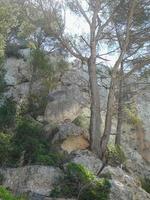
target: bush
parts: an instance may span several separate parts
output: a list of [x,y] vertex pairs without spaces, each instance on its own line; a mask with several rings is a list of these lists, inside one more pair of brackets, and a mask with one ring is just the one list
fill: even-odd
[[0,184],[1,186],[4,180],[4,175],[0,173]]
[[[22,118],[17,122],[17,126],[16,128],[14,137],[12,139],[12,145],[13,149],[11,153],[12,160],[16,163],[21,161],[22,163],[23,161],[23,166],[25,164],[35,163],[36,161],[36,159],[39,153],[45,153],[46,149],[48,149],[46,141],[43,136],[42,131],[42,126],[30,119],[26,118]],[[22,158],[23,160],[24,161],[19,160]]]
[[26,118],[21,118],[17,123],[16,132],[14,136],[11,141],[10,162],[13,165],[19,165],[36,164],[43,165],[58,166],[62,163],[64,159],[64,155],[56,152],[51,152],[49,143],[45,137],[44,136],[43,128],[40,124],[33,120]]
[[59,181],[59,182],[52,191],[50,195],[51,197],[55,197],[57,198],[59,197],[72,198],[72,197],[77,198],[80,200],[107,200],[108,198],[110,188],[110,184],[108,180],[103,178],[101,179],[96,178],[93,173],[88,170],[81,165],[75,164],[76,163],[71,163],[67,165],[67,166],[64,177],[61,177]]
[[78,126],[84,128],[82,129],[86,129],[89,130],[90,124],[90,111],[88,110],[84,110],[73,122],[74,124]]
[[150,179],[145,177],[146,178],[142,178],[140,179],[142,187],[146,192],[150,193]]
[[3,100],[5,101],[1,102],[0,111],[0,129],[6,129],[12,126],[14,123],[16,111],[16,105],[14,101],[10,99],[5,99]]
[[26,200],[24,198],[20,197],[14,197],[12,193],[5,189],[4,187],[0,186],[0,199],[5,200]]
[[7,46],[5,52],[7,57],[14,57],[19,59],[21,57],[19,53],[19,46],[15,44],[10,44],[12,45]]
[[107,155],[108,164],[110,164],[112,166],[117,166],[125,163],[126,159],[126,157],[121,147],[117,145],[110,145],[112,144],[108,145],[107,152],[106,156]]
[[4,78],[5,74],[5,71],[3,67],[3,61],[1,57],[0,58],[0,95],[3,93],[6,87],[6,83]]
[[11,145],[10,144],[11,136],[9,134],[5,134],[1,132],[0,135],[0,165],[5,165],[8,161],[9,157],[9,153]]
[[134,105],[130,105],[130,106],[125,108],[125,112],[126,114],[128,119],[128,123],[133,124],[131,125],[138,126],[136,125],[141,124],[141,121],[138,115],[137,116],[137,112],[136,109]]

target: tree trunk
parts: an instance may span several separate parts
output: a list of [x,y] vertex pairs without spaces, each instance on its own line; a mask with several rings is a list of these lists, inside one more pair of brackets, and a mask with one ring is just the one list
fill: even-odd
[[100,158],[103,160],[105,158],[105,154],[107,147],[107,146],[111,132],[112,120],[113,109],[114,101],[114,91],[115,87],[114,89],[115,83],[115,76],[112,76],[109,92],[107,104],[107,109],[105,121],[105,126],[104,133],[101,139],[100,146]]
[[120,78],[119,83],[119,88],[118,103],[118,115],[117,128],[115,142],[116,145],[121,145],[121,136],[123,116],[123,64],[122,62],[121,66],[119,80]]
[[97,0],[95,3],[95,7],[96,7],[95,11],[93,14],[92,21],[90,27],[90,56],[88,60],[88,67],[89,77],[91,96],[91,108],[90,127],[90,144],[91,150],[99,156],[100,154],[100,147],[101,129],[101,123],[100,104],[100,98],[99,89],[97,81],[96,64],[96,35],[97,21],[97,17],[100,7],[99,3]]
[[100,99],[99,90],[97,82],[96,67],[96,63],[95,65],[94,61],[92,57],[91,58],[89,61],[88,67],[89,73],[90,88],[91,94],[91,110],[90,127],[90,146],[92,151],[98,155],[100,155],[100,147],[101,129],[101,123],[100,106]]

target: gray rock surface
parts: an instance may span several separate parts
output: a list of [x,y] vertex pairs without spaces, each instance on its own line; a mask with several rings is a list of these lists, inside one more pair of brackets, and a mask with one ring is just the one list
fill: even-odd
[[121,168],[114,168],[109,166],[105,168],[104,168],[102,172],[102,174],[107,174],[111,175],[111,179],[110,181],[111,185],[110,200],[149,200],[150,198],[150,194],[149,194],[141,188],[141,184],[140,184],[139,180],[130,174],[125,173]]
[[81,164],[86,167],[86,168],[90,170],[94,173],[97,174],[97,173],[100,169],[102,166],[102,161],[98,158],[91,152],[87,150],[83,150],[85,151],[77,151],[73,153],[73,157],[72,162],[79,164]]
[[49,195],[49,194],[53,187],[53,184],[57,181],[58,177],[62,174],[60,170],[57,168],[50,167],[44,166],[27,166],[19,168],[14,168],[0,169],[0,173],[3,174],[4,178],[4,180],[3,185],[11,190],[16,193],[25,193],[29,192],[36,193],[42,195]]
[[58,126],[58,130],[59,130],[55,135],[53,139],[53,143],[57,141],[65,140],[66,139],[70,136],[77,136],[84,135],[86,139],[87,138],[89,137],[87,131],[78,126],[73,123],[69,122],[65,122],[67,123],[62,123],[62,124]]
[[50,99],[46,108],[44,117],[45,121],[50,122],[60,123],[66,121],[64,120],[68,120],[72,121],[78,116],[81,111],[81,110],[85,105],[85,100],[78,86],[69,86],[67,87],[63,87],[60,91],[60,89],[53,92],[49,94],[49,97]]

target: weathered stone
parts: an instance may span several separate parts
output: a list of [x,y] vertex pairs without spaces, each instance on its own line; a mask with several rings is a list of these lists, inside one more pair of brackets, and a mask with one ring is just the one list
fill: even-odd
[[141,188],[141,184],[139,180],[130,174],[125,173],[121,168],[115,168],[108,166],[105,168],[104,168],[101,174],[102,175],[110,174],[108,175],[111,176],[111,180],[110,181],[111,185],[110,200],[149,200],[150,198],[150,194],[149,194]]
[[78,135],[80,136],[70,136],[65,140],[62,142],[61,147],[63,150],[69,153],[70,153],[77,150],[84,150],[88,148],[89,147],[89,143],[87,139],[82,135]]
[[56,134],[53,140],[53,143],[57,141],[64,140],[68,138],[70,136],[78,136],[82,135],[86,138],[88,138],[88,134],[87,131],[78,126],[73,123],[69,122],[65,122],[67,123],[62,123],[62,124],[58,126],[58,130],[59,130]]
[[3,174],[4,178],[4,180],[3,185],[11,190],[16,193],[26,193],[28,192],[37,193],[41,195],[49,195],[50,191],[53,189],[53,185],[57,180],[61,174],[61,171],[57,168],[50,167],[44,166],[26,166],[24,167],[18,168],[14,168],[0,169],[0,173]]
[[11,86],[16,85],[23,82],[31,80],[30,79],[31,74],[30,72],[30,68],[29,64],[22,59],[12,58],[7,58],[5,63],[4,68],[6,71],[5,78],[6,84]]
[[84,98],[83,98],[82,94],[77,86],[69,86],[71,87],[66,87],[61,90],[58,90],[50,94],[49,95],[49,100],[48,104],[46,108],[45,115],[45,121],[50,122],[60,123],[66,121],[64,120],[68,120],[73,121],[79,114],[83,106],[85,106]]
[[84,166],[88,169],[92,171],[93,173],[97,174],[97,172],[101,169],[102,165],[102,161],[98,158],[91,152],[87,150],[83,150],[85,151],[77,151],[73,153],[73,159],[71,161],[78,164],[82,164]]

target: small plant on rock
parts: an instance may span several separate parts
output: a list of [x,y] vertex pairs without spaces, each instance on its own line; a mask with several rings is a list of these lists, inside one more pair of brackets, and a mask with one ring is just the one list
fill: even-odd
[[0,199],[5,200],[26,200],[22,197],[16,197],[9,191],[2,186],[0,186]]
[[112,144],[108,145],[107,152],[106,157],[107,155],[108,164],[112,165],[113,166],[118,166],[124,164],[126,160],[126,157],[122,149],[119,145],[110,145]]
[[140,179],[142,187],[146,192],[150,193],[150,179],[145,177],[146,178],[142,178]]
[[61,197],[70,198],[74,197],[80,200],[107,200],[109,195],[110,185],[109,181],[107,179],[103,178],[98,178],[91,172],[81,165],[73,163],[69,163],[66,168],[64,177],[61,177],[59,181],[59,184],[55,186],[50,195],[52,197],[57,197],[55,198]]

